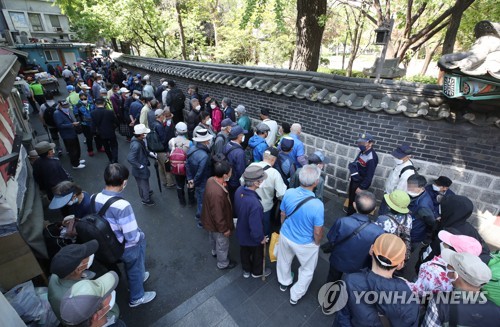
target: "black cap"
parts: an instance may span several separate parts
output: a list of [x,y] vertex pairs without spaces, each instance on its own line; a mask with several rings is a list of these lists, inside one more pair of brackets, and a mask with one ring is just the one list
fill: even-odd
[[261,109],[261,114],[265,116],[269,116],[270,114],[270,113],[269,109],[263,108],[265,109]]
[[105,104],[105,99],[101,97],[100,97],[96,99],[95,98],[95,103],[96,105],[100,105]]
[[70,274],[80,265],[81,261],[88,257],[97,252],[99,245],[97,240],[92,240],[83,244],[74,244],[68,245],[64,247],[53,257],[50,269],[51,274],[56,274],[60,278],[65,278]]

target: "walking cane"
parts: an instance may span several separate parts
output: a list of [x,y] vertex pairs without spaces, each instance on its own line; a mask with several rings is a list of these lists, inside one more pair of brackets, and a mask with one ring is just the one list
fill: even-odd
[[263,253],[263,268],[262,277],[262,281],[265,281],[266,277],[265,275],[266,263],[266,246],[267,242],[264,242]]
[[159,171],[158,160],[155,160],[154,166],[156,171],[157,181],[158,181],[158,185],[160,193],[162,193],[162,190],[160,176]]
[[51,143],[53,142],[48,128],[45,124],[44,127],[48,136],[49,142]]

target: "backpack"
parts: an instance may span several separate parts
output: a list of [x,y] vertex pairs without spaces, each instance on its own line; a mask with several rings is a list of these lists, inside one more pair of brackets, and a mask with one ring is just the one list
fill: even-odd
[[410,256],[411,250],[411,236],[410,238],[411,230],[407,228],[406,224],[409,218],[409,216],[411,220],[411,216],[409,214],[405,214],[405,216],[404,220],[400,223],[393,215],[389,214],[386,215],[397,225],[396,232],[395,230],[394,234],[402,239],[406,246],[406,249],[405,260],[408,260]]
[[186,174],[186,165],[187,155],[183,149],[182,148],[182,147],[175,146],[174,150],[170,153],[170,157],[169,157],[171,168],[170,172],[175,175],[185,176]]
[[146,141],[147,139],[147,146],[149,150],[149,151],[156,152],[165,152],[165,148],[163,144],[160,139],[159,135],[153,127],[151,131],[151,132],[147,134]]
[[401,177],[405,172],[409,170],[413,170],[415,172],[413,173],[418,175],[418,172],[420,168],[416,168],[411,160],[410,159],[411,165],[404,167],[401,171],[399,175],[399,178],[401,178]]
[[495,252],[491,253],[492,259],[489,261],[488,266],[492,273],[492,277],[490,281],[482,287],[482,291],[486,291],[486,298],[494,303],[498,306],[500,306],[500,250]]
[[77,242],[81,244],[96,239],[99,244],[99,248],[95,255],[97,260],[105,264],[113,264],[120,260],[124,252],[124,243],[119,242],[108,221],[104,217],[104,215],[110,206],[115,202],[121,199],[120,197],[112,197],[108,199],[98,213],[95,213],[95,193],[91,197],[91,201],[90,205],[93,213],[86,216],[79,220],[76,224],[77,238]]
[[50,106],[46,103],[45,102],[46,108],[43,114],[43,118],[47,126],[55,127],[56,125],[56,124],[53,117],[55,112],[57,108],[57,103],[53,104],[55,105]]
[[173,88],[168,92],[167,97],[167,105],[174,110],[171,111],[179,111],[183,109],[185,105],[185,102],[186,98],[184,94],[181,90],[177,88]]

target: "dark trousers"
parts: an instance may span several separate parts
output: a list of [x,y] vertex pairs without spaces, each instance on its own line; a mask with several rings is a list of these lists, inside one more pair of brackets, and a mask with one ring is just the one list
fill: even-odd
[[180,111],[172,111],[173,115],[174,115],[172,119],[174,126],[179,122],[184,122],[183,110],[178,110]]
[[34,95],[34,97],[36,101],[40,106],[44,104],[46,101],[45,96],[43,95]]
[[75,139],[63,139],[64,144],[66,149],[67,152],[68,150],[70,161],[72,166],[75,167],[79,166],[79,164],[81,153],[79,139],[77,138],[73,138]]
[[35,114],[39,112],[39,109],[36,102],[35,101],[32,97],[29,97],[27,98],[29,103],[32,108],[32,113],[34,113]]
[[243,271],[251,273],[255,275],[261,275],[263,272],[263,246],[262,244],[258,246],[240,246],[240,254],[242,266]]
[[95,135],[94,134],[91,127],[87,125],[82,125],[83,131],[84,136],[86,140],[87,150],[89,152],[93,152],[93,143],[95,139],[96,148],[99,149],[102,145],[99,137]]
[[334,282],[341,279],[342,278],[343,272],[341,272],[337,270],[333,267],[330,264],[329,274],[328,272],[327,282]]
[[104,148],[110,162],[113,163],[117,163],[118,161],[118,145],[116,137],[112,138],[101,138],[100,140]]
[[358,188],[360,184],[359,182],[355,182],[351,180],[349,186],[349,192],[348,194],[349,200],[347,212],[347,215],[351,215],[357,211],[354,208],[353,204],[355,200],[356,194],[355,192],[357,188]]

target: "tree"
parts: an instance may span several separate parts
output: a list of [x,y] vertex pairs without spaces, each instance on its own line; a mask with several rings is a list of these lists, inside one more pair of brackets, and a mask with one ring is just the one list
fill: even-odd
[[[297,13],[295,25],[296,25],[296,36],[295,49],[291,65],[291,69],[300,70],[316,71],[318,67],[319,63],[321,43],[325,25],[327,5],[327,0],[296,0],[296,7]],[[243,17],[241,27],[244,28],[253,17],[254,26],[257,27],[262,23],[262,16],[266,6],[270,0],[246,0],[246,6],[245,13]],[[274,10],[278,26],[283,26],[283,0],[274,0]]]

